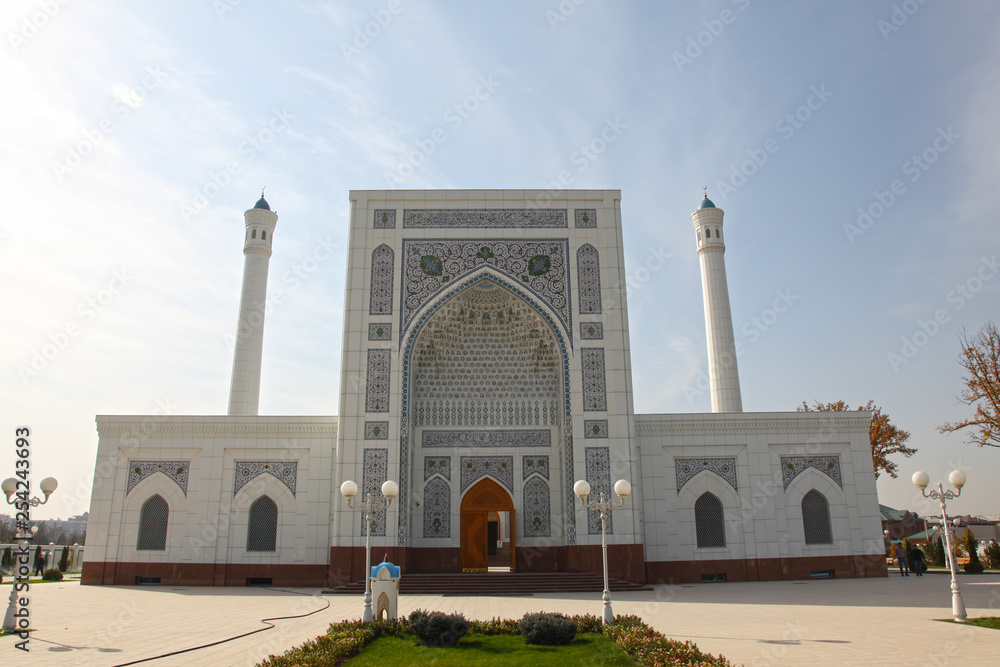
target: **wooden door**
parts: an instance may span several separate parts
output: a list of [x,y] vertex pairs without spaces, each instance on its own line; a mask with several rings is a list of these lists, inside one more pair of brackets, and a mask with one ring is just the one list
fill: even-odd
[[478,511],[463,511],[461,519],[461,541],[462,571],[487,571],[487,513]]
[[[511,545],[512,553],[516,548],[516,534],[513,523],[514,511],[512,498],[498,483],[488,478],[483,478],[467,491],[461,503],[460,564],[463,571],[488,571],[487,548],[487,529],[488,515],[490,511],[509,512],[511,524]],[[512,556],[511,564],[513,569],[514,561]]]

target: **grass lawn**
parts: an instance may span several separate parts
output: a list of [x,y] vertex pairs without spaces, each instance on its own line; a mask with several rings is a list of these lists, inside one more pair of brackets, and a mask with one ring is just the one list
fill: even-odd
[[560,646],[528,646],[520,635],[489,635],[474,634],[465,636],[453,648],[434,648],[419,646],[414,637],[382,637],[372,642],[358,655],[345,663],[352,666],[368,666],[433,664],[438,667],[465,667],[471,664],[543,667],[547,665],[585,664],[598,665],[633,665],[638,664],[610,640],[602,635],[593,633],[580,633],[571,644]]
[[[965,625],[973,625],[981,627],[996,629],[1000,630],[1000,617],[983,617],[979,618],[968,618]],[[956,623],[955,619],[939,619],[948,622]]]

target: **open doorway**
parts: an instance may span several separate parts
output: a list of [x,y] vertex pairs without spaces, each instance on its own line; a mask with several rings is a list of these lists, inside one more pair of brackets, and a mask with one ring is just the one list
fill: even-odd
[[464,496],[461,506],[461,548],[460,563],[463,572],[516,571],[516,549],[515,514],[511,497],[501,486],[489,478],[485,478],[473,486]]

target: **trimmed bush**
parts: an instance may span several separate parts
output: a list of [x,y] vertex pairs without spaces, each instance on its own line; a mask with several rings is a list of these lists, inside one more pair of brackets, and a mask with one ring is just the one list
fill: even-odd
[[42,575],[42,580],[49,581],[61,581],[63,578],[63,574],[57,569],[53,568],[44,571]]
[[429,612],[422,610],[416,610],[408,617],[408,624],[410,629],[424,645],[432,647],[452,647],[468,632],[470,624],[462,614],[451,614],[447,615],[441,612]]
[[577,624],[573,619],[558,613],[530,613],[524,615],[519,624],[520,634],[524,637],[526,644],[543,645],[561,645],[570,643],[575,638],[577,630]]
[[519,634],[519,622],[511,619],[505,619],[495,618],[488,621],[470,621],[469,634],[480,634],[489,636],[498,635],[514,635]]
[[984,556],[986,560],[986,565],[991,569],[1000,569],[1000,544],[998,544],[994,541],[992,541],[985,547]]

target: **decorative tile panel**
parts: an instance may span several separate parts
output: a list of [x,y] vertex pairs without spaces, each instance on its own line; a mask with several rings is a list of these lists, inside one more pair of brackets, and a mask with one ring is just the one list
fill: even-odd
[[551,517],[549,485],[539,477],[535,476],[523,486],[523,537],[549,537],[551,533]]
[[832,455],[830,456],[818,456],[810,457],[798,456],[780,457],[780,461],[784,488],[787,489],[792,480],[807,468],[814,468],[829,477],[843,489],[843,484],[839,456]]
[[736,459],[721,457],[706,457],[702,458],[675,458],[675,475],[677,492],[680,493],[681,488],[691,479],[702,471],[707,470],[719,476],[732,487],[734,491],[738,490],[736,471]]
[[190,461],[130,461],[129,466],[129,476],[127,484],[126,496],[141,481],[153,474],[158,472],[162,473],[175,482],[181,489],[185,496],[189,477]]
[[461,484],[462,493],[472,484],[482,477],[489,475],[504,484],[509,490],[513,491],[513,456],[470,456],[460,458]]
[[388,421],[365,421],[364,440],[384,440],[388,439]]
[[604,439],[608,438],[608,420],[584,420],[584,439]]
[[390,349],[369,349],[367,356],[366,412],[389,412]]
[[563,209],[404,209],[403,214],[403,228],[567,228],[567,211]]
[[234,465],[234,496],[245,486],[257,477],[263,474],[270,474],[284,484],[294,496],[296,492],[297,461],[270,460],[272,461],[236,461]]
[[597,228],[597,216],[596,209],[574,209],[575,225],[576,228]]
[[[609,447],[586,447],[585,452],[586,480],[591,484],[591,493],[588,499],[600,499],[602,492],[606,501],[616,497],[612,494]],[[601,534],[600,512],[595,510],[588,510],[588,530],[590,534]],[[607,512],[606,531],[609,535],[613,533],[613,512]]]
[[472,272],[482,268],[487,268],[505,276],[542,300],[552,309],[566,331],[570,331],[571,316],[569,274],[567,263],[568,241],[563,239],[517,240],[407,240],[403,240],[401,315],[401,332],[406,332],[411,322],[421,308],[450,284]]
[[392,327],[391,323],[370,323],[368,330],[368,341],[391,341],[391,331]]
[[[362,484],[358,494],[358,500],[365,501],[369,495],[373,499],[383,499],[381,492],[381,486],[387,480],[388,470],[388,449],[364,448],[363,453],[363,463]],[[371,535],[382,536],[386,535],[386,512],[384,509],[371,513]],[[366,527],[362,520],[360,535],[365,537]]]
[[511,430],[489,431],[478,430],[458,431],[450,431],[424,430],[421,435],[422,447],[474,448],[487,447],[495,448],[506,447],[551,447],[551,432],[547,430]]
[[603,323],[599,322],[580,322],[580,330],[581,340],[603,340]]
[[549,456],[522,456],[522,481],[526,479],[533,474],[541,474],[547,481],[549,478]]
[[394,229],[396,226],[396,209],[374,209],[374,222],[373,227],[376,229]]
[[451,479],[451,465],[450,463],[451,457],[447,456],[428,456],[424,458],[424,481],[436,474],[444,477],[449,480]]
[[424,488],[423,527],[423,537],[428,538],[451,538],[451,492],[449,484],[438,476],[426,484]]
[[588,411],[607,411],[605,357],[603,348],[584,348],[581,350],[582,356],[582,370],[583,410]]
[[579,288],[579,310],[581,315],[602,313],[602,304],[600,274],[600,265],[599,254],[596,248],[589,244],[584,244],[577,251],[577,268]]
[[388,245],[382,244],[373,250],[372,255],[370,290],[370,302],[369,315],[392,315],[394,265],[394,252]]
[[563,457],[564,463],[564,489],[566,508],[565,517],[567,524],[567,544],[576,545],[576,520],[575,503],[578,502],[573,489],[576,479],[574,471],[574,451],[572,431],[572,427],[567,418]]

